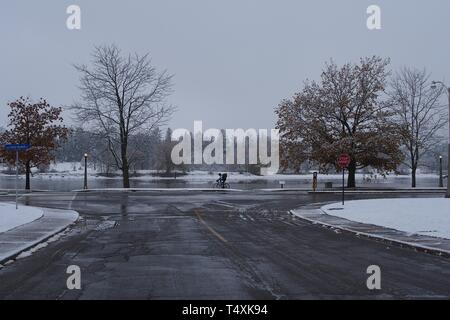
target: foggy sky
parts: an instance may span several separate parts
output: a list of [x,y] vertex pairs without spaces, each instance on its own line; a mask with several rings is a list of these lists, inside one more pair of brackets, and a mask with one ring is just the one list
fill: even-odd
[[[114,43],[125,52],[151,53],[153,64],[174,74],[175,93],[168,100],[179,108],[170,123],[170,127],[192,129],[194,120],[204,120],[204,127],[227,128],[273,128],[276,119],[273,111],[281,99],[288,98],[298,91],[306,78],[317,79],[325,62],[332,58],[338,63],[357,62],[360,56],[379,55],[392,58],[392,70],[404,66],[426,67],[438,80],[447,80],[450,86],[450,0],[421,1],[403,0],[388,1],[336,0],[276,0],[141,0],[116,1],[106,0],[52,1],[48,0],[30,1],[2,1],[0,10],[1,36],[0,67],[0,126],[6,127],[7,103],[25,94],[35,98],[46,97],[52,105],[68,105],[79,98],[78,75],[70,64],[88,63],[93,46]],[[369,31],[366,27],[366,8],[373,3],[382,8],[382,31]],[[66,8],[72,4],[80,5],[82,12],[82,30],[74,31],[66,29]]]

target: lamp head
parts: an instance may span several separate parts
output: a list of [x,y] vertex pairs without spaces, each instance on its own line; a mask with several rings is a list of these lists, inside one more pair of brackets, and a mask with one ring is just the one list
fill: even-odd
[[437,84],[436,81],[432,81],[431,87],[433,90],[437,88]]

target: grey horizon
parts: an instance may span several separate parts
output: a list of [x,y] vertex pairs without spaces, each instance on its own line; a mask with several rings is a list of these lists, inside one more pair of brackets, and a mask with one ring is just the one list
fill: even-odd
[[[381,1],[352,0],[344,3],[332,1],[229,1],[213,2],[204,0],[180,1],[99,1],[45,1],[33,2],[21,0],[2,5],[0,12],[2,47],[0,67],[2,74],[0,81],[0,127],[6,127],[7,103],[23,95],[29,95],[35,99],[45,97],[54,105],[69,105],[79,97],[77,72],[72,68],[72,63],[88,63],[94,45],[115,43],[125,52],[150,53],[157,68],[174,74],[174,93],[168,100],[179,108],[169,124],[172,128],[191,128],[195,120],[202,120],[208,128],[273,128],[276,120],[273,110],[282,99],[289,98],[300,89],[305,79],[317,79],[325,62],[332,58],[339,64],[358,61],[360,56],[377,55],[391,58],[391,69],[395,70],[402,66],[425,68],[438,80],[450,80],[450,45],[446,38],[446,30],[450,30],[450,2],[402,1]],[[382,30],[370,31],[366,28],[366,8],[373,3],[382,8]],[[66,28],[66,8],[72,4],[80,5],[82,12],[82,29],[71,31]],[[66,112],[65,119],[71,124],[70,115]]]

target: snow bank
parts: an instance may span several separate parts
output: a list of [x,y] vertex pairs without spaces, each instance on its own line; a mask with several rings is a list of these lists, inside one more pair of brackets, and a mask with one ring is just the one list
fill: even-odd
[[[84,164],[81,162],[64,162],[60,163],[52,163],[49,168],[49,172],[45,173],[39,173],[35,167],[33,170],[35,178],[46,179],[83,179],[84,175]],[[228,180],[232,182],[271,181],[284,181],[288,182],[293,181],[312,181],[312,171],[308,174],[280,174],[265,176],[258,176],[245,172],[241,173],[237,172],[228,172]],[[403,175],[389,174],[386,178],[378,174],[370,175],[369,174],[357,173],[355,178],[359,183],[364,182],[389,183],[398,179],[403,180],[407,180],[411,179],[410,175]],[[188,175],[178,175],[177,180],[189,182],[210,182],[216,180],[219,172],[201,171],[197,170],[186,173]],[[168,177],[157,176],[158,170],[137,170],[139,177],[132,177],[133,180],[142,181],[156,181],[173,180],[174,176]],[[88,166],[88,171],[89,179],[121,179],[120,171],[114,172],[119,176],[113,177],[105,177],[95,170],[92,166]],[[329,174],[319,174],[318,179],[319,183],[330,181],[340,181],[342,177],[342,173],[333,173]],[[417,179],[428,178],[438,179],[437,174],[418,174]],[[0,164],[0,169],[7,169]]]
[[424,199],[415,198],[413,199],[383,199],[352,201],[346,202],[344,207],[340,204],[333,204],[322,207],[322,210],[327,214],[358,222],[370,224],[394,229],[413,234],[418,234],[450,239],[450,199],[440,198],[430,198]]
[[17,211],[14,204],[0,203],[0,233],[13,229],[24,224],[29,223],[42,217],[43,215],[43,210],[35,207],[20,206]]

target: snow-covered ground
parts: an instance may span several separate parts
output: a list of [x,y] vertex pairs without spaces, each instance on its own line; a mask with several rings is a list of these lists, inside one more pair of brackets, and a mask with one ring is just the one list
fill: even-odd
[[[84,175],[84,165],[79,162],[64,162],[50,165],[48,172],[44,173],[38,173],[37,169],[33,168],[33,175],[42,178],[82,178]],[[245,172],[241,173],[237,172],[229,172],[228,177],[229,181],[248,181],[255,180],[278,181],[307,180],[312,180],[312,172],[309,174],[280,174],[265,176],[258,176]],[[360,173],[356,174],[356,181],[377,182],[388,182],[394,179],[410,179],[410,175],[399,175],[391,174],[385,177],[379,174],[372,175]],[[179,175],[176,179],[190,181],[210,181],[217,178],[219,172],[197,171],[187,172],[187,175]],[[136,180],[172,180],[174,177],[161,177],[157,175],[159,171],[153,170],[139,170],[137,177],[132,178]],[[120,179],[120,171],[117,172],[117,177],[105,177],[91,167],[88,167],[88,174],[90,178],[107,179]],[[339,180],[343,177],[340,172],[335,174],[318,174],[318,181],[323,182],[329,180]],[[436,178],[437,174],[418,174],[418,178]],[[5,167],[0,167],[0,170],[5,170]]]
[[450,199],[440,198],[415,198],[411,199],[383,199],[350,201],[346,202],[344,207],[340,204],[333,204],[322,207],[322,210],[327,214],[358,222],[370,224],[394,229],[413,234],[418,234],[450,239]]
[[29,223],[42,217],[43,213],[43,210],[38,208],[25,206],[20,206],[17,211],[14,204],[0,203],[0,233],[13,229],[24,224]]

